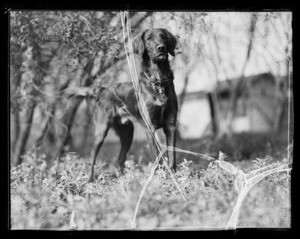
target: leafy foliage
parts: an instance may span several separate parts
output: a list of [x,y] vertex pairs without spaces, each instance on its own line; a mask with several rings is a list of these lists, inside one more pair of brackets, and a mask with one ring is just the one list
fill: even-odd
[[[121,68],[117,66],[115,71],[106,71],[118,62],[125,58],[122,54],[120,25],[118,25],[119,12],[79,11],[11,11],[10,17],[11,93],[11,111],[13,122],[11,126],[12,138],[12,153],[14,158],[11,163],[17,164],[22,161],[21,155],[25,153],[27,143],[33,146],[42,144],[42,151],[46,153],[47,158],[51,160],[64,150],[64,146],[70,147],[70,135],[76,113],[81,101],[67,98],[63,93],[66,88],[72,85],[91,87],[95,84],[110,84]],[[138,20],[133,20],[133,29],[149,14],[144,12],[130,14]],[[91,118],[88,114],[84,114],[83,121]],[[20,127],[24,123],[27,127]],[[89,123],[85,128],[89,129]],[[49,140],[44,140],[47,136]]]
[[[20,165],[11,169],[11,216],[13,229],[36,229],[40,228],[73,229],[130,228],[130,221],[140,192],[152,165],[136,165],[134,161],[130,160],[126,163],[126,172],[124,176],[119,175],[117,170],[113,167],[105,169],[105,163],[97,163],[96,172],[101,172],[94,183],[88,183],[87,174],[90,164],[83,159],[71,154],[66,154],[51,167],[47,167],[43,155],[39,155],[35,152],[30,152],[25,157],[24,162]],[[171,228],[180,227],[205,229],[206,228],[225,228],[233,208],[237,195],[234,185],[232,175],[223,170],[214,162],[210,163],[207,169],[199,172],[191,169],[192,162],[185,159],[180,163],[176,177],[180,185],[187,195],[187,200],[183,201],[163,165],[160,165],[143,198],[137,217],[137,228]],[[275,177],[271,177],[261,182],[251,190],[242,207],[239,227],[290,227],[290,203],[289,199],[290,189],[290,173],[280,173]],[[256,163],[253,168],[257,167]]]

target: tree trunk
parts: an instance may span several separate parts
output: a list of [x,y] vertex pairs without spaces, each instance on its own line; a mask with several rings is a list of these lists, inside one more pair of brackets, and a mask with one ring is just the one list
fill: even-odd
[[67,122],[66,127],[67,125],[67,131],[65,136],[64,139],[63,143],[60,149],[59,154],[63,153],[65,151],[64,148],[66,145],[70,143],[71,137],[71,133],[72,127],[74,123],[76,114],[82,100],[80,99],[76,99],[74,104],[70,111],[66,121]]
[[83,139],[81,145],[82,148],[87,149],[89,148],[89,144],[90,140],[89,141],[91,131],[90,133],[92,124],[93,126],[93,122],[92,111],[90,105],[87,105],[90,103],[87,103],[85,115],[86,119],[85,118],[84,132]]
[[18,165],[22,163],[23,159],[22,156],[25,152],[26,146],[29,136],[32,124],[33,116],[36,104],[37,103],[31,102],[30,102],[27,109],[26,108],[25,117],[24,128],[21,133],[18,141],[16,147],[14,161],[14,165]]
[[[35,73],[35,76],[36,82],[32,82],[38,86],[36,87],[41,87],[41,83],[44,78],[48,73],[49,72],[50,64],[52,60],[57,54],[57,53],[62,51],[63,45],[61,45],[61,46],[54,50],[53,49],[52,55],[48,60],[43,62],[41,59],[42,59],[42,50],[40,47],[36,46],[33,50],[34,55],[38,65],[38,67]],[[49,128],[49,122],[55,110],[54,103],[52,103],[50,111],[50,115],[46,121],[46,122],[40,134],[35,141],[34,145],[37,147],[41,144]],[[33,95],[36,95],[35,91],[33,91]],[[35,90],[39,91],[41,90],[37,89]],[[63,87],[65,86],[60,86]]]
[[220,128],[219,125],[218,115],[217,108],[218,110],[217,104],[217,100],[216,93],[214,92],[208,92],[207,95],[210,108],[211,121],[212,129],[213,136],[216,137],[219,135]]
[[183,105],[186,94],[187,87],[189,80],[188,74],[187,73],[184,80],[184,84],[183,89],[180,95],[179,96],[178,103],[179,101],[179,109],[178,114],[179,116]]
[[287,119],[286,119],[288,115],[287,112],[289,106],[288,105],[288,99],[286,98],[284,98],[281,103],[280,107],[280,111],[278,117],[277,129],[276,131],[277,133],[281,133],[288,130],[287,129],[286,127],[284,127],[286,122],[287,122]]
[[285,90],[284,83],[285,80],[283,80],[279,77],[276,77],[275,90],[275,96],[273,109],[274,111],[273,130],[275,132],[279,132],[280,126],[280,120],[282,112],[284,109],[284,94]]
[[[43,129],[42,129],[40,134],[36,139],[35,144],[37,147],[40,146],[45,137],[49,131],[51,126],[53,127],[53,118],[55,114],[56,105],[57,101],[51,103],[50,108],[50,114],[47,119]],[[70,82],[70,79],[68,79],[65,83],[60,86],[57,91],[60,92],[66,89],[68,86]]]
[[[178,118],[179,118],[181,113],[183,104],[185,99],[187,87],[189,80],[188,74],[187,73],[184,80],[184,84],[183,89],[180,95],[179,94],[178,105]],[[176,130],[176,138],[177,136],[180,140],[181,139],[181,135],[179,130]]]
[[246,86],[244,74],[249,61],[251,56],[253,45],[253,41],[255,34],[257,18],[257,15],[254,13],[252,16],[250,24],[249,33],[249,40],[247,49],[247,53],[245,61],[243,67],[242,66],[241,77],[234,84],[231,91],[231,95],[230,100],[229,102],[230,106],[228,114],[226,121],[227,121],[227,133],[229,137],[231,137],[233,133],[233,121],[236,115],[237,104],[238,100],[238,96],[239,90],[242,95],[245,89],[244,87]]
[[21,66],[19,65],[17,65],[17,73],[16,70],[12,70],[11,73],[12,75],[10,76],[11,80],[11,93],[12,99],[11,97],[12,112],[14,124],[14,132],[13,139],[11,147],[11,150],[14,151],[19,137],[20,129],[20,124],[19,107],[19,103],[18,99],[15,95],[19,86],[20,86],[21,78],[20,70]]
[[19,112],[17,111],[13,114],[14,122],[14,134],[13,138],[12,147],[11,147],[13,151],[15,150],[17,142],[19,137],[20,131],[20,121]]
[[54,105],[55,104],[51,105],[50,115],[48,116],[44,126],[42,130],[41,131],[40,135],[36,138],[35,142],[35,146],[38,147],[40,146],[48,131],[50,127],[52,118],[55,112],[55,108]]
[[[66,113],[63,120],[63,124],[65,125],[66,131],[59,134],[59,138],[58,143],[54,156],[56,158],[60,156],[65,151],[65,147],[68,143],[71,138],[71,134],[70,136],[71,131],[77,111],[78,108],[82,100],[82,99],[77,98],[73,98],[73,103],[68,110],[68,113]],[[94,77],[91,77],[92,66],[95,58],[95,55],[93,58],[89,60],[83,71],[78,77],[83,80],[82,81],[83,87],[87,87],[91,85],[92,85]]]

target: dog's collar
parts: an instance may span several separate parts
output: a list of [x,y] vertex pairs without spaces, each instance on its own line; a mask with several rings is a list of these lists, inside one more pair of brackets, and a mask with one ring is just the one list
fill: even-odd
[[148,80],[154,85],[152,86],[158,87],[159,91],[159,93],[161,93],[161,89],[159,88],[167,86],[173,81],[173,76],[171,73],[167,80],[159,80],[160,78],[157,72],[157,77],[153,77],[149,76],[146,72],[143,72],[143,73]]

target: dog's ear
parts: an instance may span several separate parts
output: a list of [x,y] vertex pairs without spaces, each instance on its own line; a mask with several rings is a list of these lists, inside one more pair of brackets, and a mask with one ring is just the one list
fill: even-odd
[[144,38],[145,31],[139,34],[134,38],[132,43],[133,45],[133,51],[134,53],[139,55],[139,56],[141,59],[145,51]]
[[161,29],[167,38],[168,43],[167,45],[167,49],[170,54],[174,57],[175,56],[175,52],[174,52],[177,42],[177,41],[176,37],[167,30],[165,29]]

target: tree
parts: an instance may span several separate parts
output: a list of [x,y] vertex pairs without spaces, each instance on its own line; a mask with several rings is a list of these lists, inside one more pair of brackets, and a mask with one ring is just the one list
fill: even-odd
[[[41,146],[47,134],[55,138],[52,153],[55,158],[63,152],[65,147],[70,141],[70,134],[81,99],[67,99],[63,92],[70,85],[92,87],[96,83],[115,80],[105,76],[112,67],[116,67],[116,63],[125,59],[125,54],[122,48],[122,36],[121,27],[118,23],[118,12],[89,12],[49,11],[45,12],[35,11],[12,11],[11,16],[11,67],[12,71],[11,78],[12,85],[11,89],[14,93],[11,99],[11,112],[14,117],[13,144],[14,163],[19,165],[22,161],[22,156],[25,152],[29,140],[36,146]],[[148,12],[130,13],[133,29],[137,28],[148,16]],[[36,127],[32,128],[33,125],[39,125],[38,134]],[[40,115],[39,119],[35,119],[34,115]],[[21,129],[20,125],[25,125]],[[24,112],[19,111],[23,108]]]
[[[232,128],[233,120],[236,114],[238,97],[238,93],[242,85],[243,86],[247,86],[247,84],[245,84],[245,71],[250,59],[252,53],[253,43],[255,35],[256,26],[257,18],[257,14],[253,13],[250,20],[249,34],[249,42],[248,42],[246,58],[243,65],[241,72],[241,76],[238,79],[233,86],[231,90],[230,103],[230,110],[226,120],[227,120],[228,130],[228,136],[231,137],[232,135],[233,130]],[[247,91],[245,90],[247,89],[243,88],[243,92]]]

